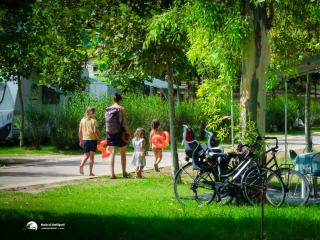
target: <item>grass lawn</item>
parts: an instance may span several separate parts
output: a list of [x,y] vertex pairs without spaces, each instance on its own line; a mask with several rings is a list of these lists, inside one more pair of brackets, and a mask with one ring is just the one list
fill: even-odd
[[60,150],[53,146],[42,146],[41,149],[38,149],[30,147],[25,147],[21,148],[17,146],[13,146],[11,147],[0,147],[0,156],[10,156],[29,155],[41,155],[52,154],[77,155],[81,154],[81,150]]
[[[0,192],[0,213],[1,239],[167,239],[259,239],[260,208],[243,205],[239,206],[234,205],[224,206],[214,203],[209,206],[203,207],[185,208],[178,204],[173,196],[171,180],[168,174],[145,173],[145,178],[140,180],[132,179],[121,179],[112,180],[105,178],[78,181],[74,184],[44,191],[40,193]],[[277,209],[267,206],[265,210],[265,227],[266,239],[319,239],[320,215],[320,205],[303,207],[284,207]],[[38,226],[42,223],[56,223],[65,224],[65,230],[25,230],[26,223],[30,221],[38,222]]]
[[[304,129],[300,129],[302,130],[288,130],[288,135],[304,135],[305,133]],[[266,136],[273,135],[283,135],[285,134],[284,131],[282,132],[269,132],[265,134]],[[315,126],[311,128],[312,132],[319,132],[320,130],[320,126]]]
[[[12,156],[33,155],[44,155],[51,154],[72,155],[79,155],[83,154],[82,150],[81,149],[75,150],[60,150],[53,146],[42,146],[41,149],[37,149],[30,147],[24,147],[22,148],[15,146],[11,147],[0,147],[0,156]],[[132,146],[127,146],[127,151],[129,152],[133,151],[133,150]],[[120,148],[116,148],[116,152],[118,153]],[[100,153],[97,149],[97,154],[101,154]]]

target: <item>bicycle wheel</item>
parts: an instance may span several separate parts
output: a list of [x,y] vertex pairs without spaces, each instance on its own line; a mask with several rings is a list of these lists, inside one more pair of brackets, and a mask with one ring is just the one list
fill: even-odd
[[308,181],[306,177],[293,169],[286,168],[282,168],[281,171],[281,176],[284,183],[286,187],[286,202],[290,205],[302,205],[306,204],[309,198],[310,194],[310,186]]
[[[230,204],[234,199],[236,195],[235,190],[236,192],[235,186],[232,185],[227,183],[221,183],[224,185],[218,188],[218,193],[216,193],[216,199],[217,203],[224,205],[225,204]],[[219,192],[219,196],[218,198],[218,194]]]
[[193,170],[192,163],[188,163],[180,169],[177,173],[174,180],[174,190],[175,196],[179,202],[184,205],[198,205],[202,206],[211,203],[215,196],[214,177],[212,173],[208,172],[202,172],[199,170]]
[[285,191],[285,186],[280,176],[270,169],[262,167],[253,167],[247,170],[244,174],[242,181],[242,187],[244,196],[251,205],[256,205],[261,203],[261,199],[265,199],[272,205],[276,207],[280,207],[283,203],[285,199],[286,192]]

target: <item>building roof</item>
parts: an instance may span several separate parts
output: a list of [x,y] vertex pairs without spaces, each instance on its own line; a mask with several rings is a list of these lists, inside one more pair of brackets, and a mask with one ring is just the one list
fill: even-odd
[[[168,82],[157,78],[151,78],[152,81],[145,80],[144,83],[145,85],[157,88],[166,89],[168,88]],[[179,89],[186,89],[186,86],[179,86]],[[177,89],[177,85],[175,84],[173,84],[173,88],[176,89]]]
[[314,72],[320,71],[320,54],[315,54],[315,55],[307,57],[305,57],[297,67],[297,72],[298,76],[305,75]]

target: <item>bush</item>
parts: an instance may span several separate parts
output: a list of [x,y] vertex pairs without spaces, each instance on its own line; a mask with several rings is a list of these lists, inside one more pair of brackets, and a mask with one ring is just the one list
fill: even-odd
[[96,115],[98,122],[98,129],[101,136],[102,137],[105,130],[104,120],[102,116],[104,115],[105,107],[111,103],[111,99],[104,98],[100,98],[92,97],[84,93],[75,93],[68,96],[68,102],[63,106],[59,112],[56,117],[55,127],[51,138],[52,142],[57,148],[62,149],[75,149],[79,148],[78,143],[78,134],[79,124],[88,106],[92,106],[96,108]]
[[[266,130],[270,132],[277,131],[284,131],[285,123],[285,96],[278,96],[274,97],[267,98],[266,122]],[[296,118],[300,118],[304,123],[305,100],[305,96],[288,96],[288,129],[290,130],[294,128],[293,125]],[[310,111],[311,119],[311,125],[320,125],[320,119],[319,115],[320,109],[320,105],[317,99],[311,99],[311,113]]]
[[30,144],[38,148],[39,148],[46,138],[48,139],[50,137],[50,133],[54,124],[54,113],[50,111],[44,106],[33,105],[29,105],[27,109],[26,108],[25,117],[26,122],[25,129],[25,140],[28,145],[28,143]]
[[204,139],[204,130],[207,124],[207,120],[206,119],[202,113],[201,105],[200,105],[199,101],[191,101],[189,102],[180,102],[176,110],[176,131],[178,140],[182,141],[182,125],[185,124],[192,128],[194,131],[196,138]]
[[[104,116],[105,108],[113,103],[111,98],[95,98],[82,93],[77,93],[69,96],[69,100],[62,108],[57,117],[54,131],[52,135],[52,143],[59,148],[78,148],[78,131],[79,123],[88,105],[96,108],[96,115],[99,125],[98,129],[100,137],[102,138],[106,137]],[[161,100],[158,96],[150,96],[128,93],[123,95],[122,105],[125,107],[129,122],[129,126],[133,134],[138,127],[144,128],[148,134],[151,129],[151,121],[155,118],[159,119],[163,130],[169,131],[168,105],[166,101]],[[181,102],[176,110],[176,135],[178,140],[181,140],[182,136],[182,124],[187,124],[194,128],[198,132],[197,128],[199,125],[199,119],[201,119],[201,109],[197,102],[187,103]]]
[[311,121],[312,125],[316,125],[319,126],[320,124],[320,114],[319,116],[320,110],[320,104],[318,99],[312,99],[311,104]]
[[[277,131],[284,131],[285,125],[285,96],[278,96],[270,98],[267,100],[266,117],[266,131],[270,132]],[[299,100],[290,97],[289,99],[288,97],[288,129],[292,129],[294,122],[297,117],[301,117],[301,108]]]

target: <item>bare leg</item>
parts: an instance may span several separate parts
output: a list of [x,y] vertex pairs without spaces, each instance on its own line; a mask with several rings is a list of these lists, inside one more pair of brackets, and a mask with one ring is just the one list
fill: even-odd
[[139,174],[142,179],[142,173],[144,166],[141,166],[139,169]]
[[154,156],[155,157],[154,164],[158,163],[157,162],[158,156],[158,150],[155,148],[151,149],[153,150]]
[[136,178],[140,177],[139,176],[139,167],[136,167],[135,173],[136,171]]
[[110,168],[111,178],[115,178],[114,166],[115,154],[115,148],[111,146],[110,147],[110,153],[111,151],[110,158]]
[[94,176],[93,171],[94,160],[95,152],[94,151],[90,151],[90,176]]
[[126,177],[128,176],[128,173],[126,171],[126,146],[122,147],[121,146],[120,151],[121,159],[122,171],[123,176]]
[[83,170],[84,166],[90,155],[90,152],[86,152],[88,153],[85,153],[81,162],[80,167],[80,174],[83,175],[84,174]]
[[162,150],[158,150],[158,158],[156,162],[157,165],[161,162],[162,158]]
[[155,171],[159,172],[157,171],[159,171],[158,166],[157,159],[158,161],[159,155],[159,150],[157,149],[153,149],[154,154],[155,156],[154,167]]
[[143,167],[137,167],[137,178],[142,178],[142,171]]

